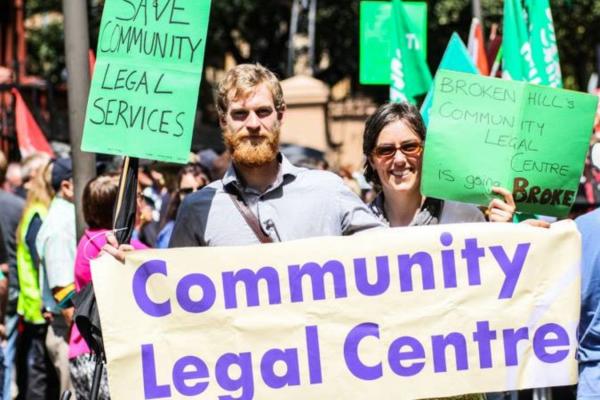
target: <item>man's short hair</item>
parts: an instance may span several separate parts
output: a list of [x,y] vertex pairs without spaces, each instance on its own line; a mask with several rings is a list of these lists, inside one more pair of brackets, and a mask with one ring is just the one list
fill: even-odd
[[235,100],[249,96],[253,89],[260,84],[265,83],[270,91],[273,97],[275,108],[278,112],[284,111],[285,105],[282,88],[276,76],[268,69],[257,63],[258,64],[241,64],[229,70],[224,77],[219,83],[217,89],[216,102],[216,106],[220,119],[224,116],[228,109],[230,100]]

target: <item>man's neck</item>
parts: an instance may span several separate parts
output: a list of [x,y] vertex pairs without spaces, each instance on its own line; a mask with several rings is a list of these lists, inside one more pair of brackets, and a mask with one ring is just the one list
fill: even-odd
[[249,187],[258,191],[261,193],[265,192],[269,186],[273,184],[277,178],[279,170],[279,161],[275,158],[274,160],[264,165],[256,167],[251,167],[243,165],[235,164],[236,170],[245,186]]
[[67,202],[72,203],[73,203],[74,199],[68,196],[67,196],[63,193],[62,192],[58,192],[55,196],[57,198],[59,198]]

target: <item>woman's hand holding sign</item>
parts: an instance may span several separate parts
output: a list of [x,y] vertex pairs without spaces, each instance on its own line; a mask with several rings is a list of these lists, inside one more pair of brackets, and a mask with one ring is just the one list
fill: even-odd
[[[492,187],[492,192],[502,195],[505,199],[503,200],[495,198],[491,201],[486,211],[486,214],[490,222],[512,222],[513,217],[516,210],[515,202],[512,193],[506,189],[501,187]],[[520,223],[535,227],[544,228],[550,228],[550,223],[546,221],[533,219],[528,219]]]
[[102,247],[102,252],[110,255],[119,261],[124,263],[126,254],[129,252],[134,250],[133,246],[126,244],[119,244],[115,236],[111,231],[106,234],[107,244]]
[[486,213],[490,222],[511,222],[516,208],[512,193],[503,187],[497,187],[492,187],[492,192],[503,196],[504,200],[494,198],[489,204]]

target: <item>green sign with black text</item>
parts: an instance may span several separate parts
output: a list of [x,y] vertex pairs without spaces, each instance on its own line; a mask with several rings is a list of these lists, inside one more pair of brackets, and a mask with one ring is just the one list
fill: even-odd
[[425,147],[421,190],[425,196],[455,200],[487,206],[492,198],[491,186],[500,186],[512,190],[518,211],[562,217],[567,215],[575,199],[592,129],[598,98],[589,94],[445,70],[441,70],[436,74],[434,97]]
[[184,163],[188,161],[200,84],[211,2],[207,0],[106,0],[98,39],[97,58],[88,101],[82,145],[83,151],[121,155],[171,162]]

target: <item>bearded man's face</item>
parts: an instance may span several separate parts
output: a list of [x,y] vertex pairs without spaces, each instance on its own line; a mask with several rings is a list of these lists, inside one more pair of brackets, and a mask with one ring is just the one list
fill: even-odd
[[253,167],[259,167],[273,161],[277,156],[279,144],[281,114],[275,108],[273,97],[266,84],[258,84],[250,95],[242,99],[231,99],[227,112],[222,122],[224,141],[234,161],[238,165]]

